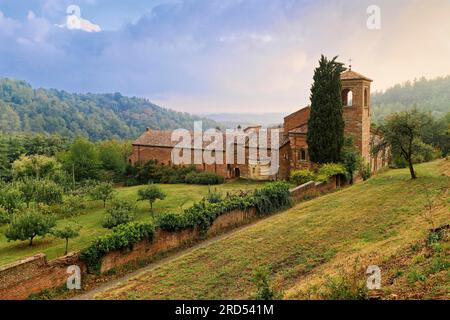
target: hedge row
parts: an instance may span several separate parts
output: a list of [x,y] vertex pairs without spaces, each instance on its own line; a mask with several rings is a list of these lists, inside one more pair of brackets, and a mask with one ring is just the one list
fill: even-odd
[[236,196],[229,198],[217,203],[211,203],[204,201],[198,203],[186,210],[182,214],[174,213],[167,213],[162,215],[157,218],[157,224],[160,229],[167,231],[175,231],[198,228],[202,236],[205,235],[211,224],[222,214],[235,210],[246,210],[255,206],[259,215],[266,215],[290,206],[290,201],[289,184],[282,182],[277,182],[270,184],[259,190],[256,190],[253,194],[243,197]]
[[80,259],[86,263],[89,272],[99,272],[101,265],[101,260],[108,252],[126,249],[132,249],[135,244],[145,239],[152,241],[155,230],[155,225],[152,223],[139,223],[135,222],[119,226],[113,229],[113,233],[96,238],[89,247],[81,251]]
[[101,260],[108,252],[125,249],[132,249],[133,245],[142,240],[147,239],[152,241],[155,229],[157,227],[164,231],[173,232],[188,229],[198,229],[201,236],[204,236],[213,222],[222,214],[235,210],[245,210],[255,207],[259,215],[267,215],[285,208],[289,207],[291,203],[289,189],[289,185],[284,182],[274,182],[254,192],[255,193],[243,197],[235,196],[227,198],[217,203],[210,203],[205,200],[195,204],[190,208],[186,209],[183,213],[166,213],[159,216],[156,220],[156,224],[150,223],[131,223],[119,226],[113,229],[113,233],[98,238],[92,242],[90,246],[81,252],[81,260],[86,262],[89,272],[99,272],[101,265]]

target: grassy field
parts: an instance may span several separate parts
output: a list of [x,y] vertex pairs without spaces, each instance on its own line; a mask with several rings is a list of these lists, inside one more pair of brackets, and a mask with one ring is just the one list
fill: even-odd
[[[49,260],[64,254],[64,241],[50,236],[43,238],[37,238],[33,247],[29,247],[27,242],[8,242],[4,235],[5,225],[0,228],[0,266],[31,256],[37,253],[43,253],[47,254]],[[192,205],[193,203],[202,199],[208,192],[208,186],[180,185],[160,185],[168,197],[163,201],[157,201],[154,205],[154,215],[167,211],[181,211],[181,205],[185,209]],[[101,202],[97,201],[88,201],[88,209],[74,219],[84,228],[82,228],[80,237],[71,241],[69,250],[78,250],[87,246],[94,237],[110,232],[101,226],[105,211]],[[239,180],[212,187],[223,193],[254,189],[260,187],[264,183]],[[148,202],[137,202],[136,218],[138,221],[151,220],[152,216]],[[121,188],[116,190],[116,196],[120,199],[137,200],[137,192],[142,186],[135,187]],[[64,224],[66,221],[63,219],[58,221],[58,225]]]
[[450,180],[448,176],[450,169],[449,162],[440,161],[416,166],[420,178],[414,181],[410,180],[408,170],[389,170],[367,181],[348,188],[298,205],[291,209],[233,233],[226,237],[183,255],[152,270],[144,271],[136,276],[96,295],[97,299],[247,299],[255,293],[255,284],[251,281],[256,268],[269,267],[271,271],[271,284],[288,299],[308,298],[311,289],[324,283],[327,277],[350,271],[357,262],[364,267],[373,264],[382,265],[420,240],[426,238],[430,225],[423,217],[428,192],[435,202],[431,212],[435,224],[439,225],[450,222],[448,191]]

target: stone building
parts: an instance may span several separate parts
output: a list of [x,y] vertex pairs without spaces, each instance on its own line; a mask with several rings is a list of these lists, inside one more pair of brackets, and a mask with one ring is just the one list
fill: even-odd
[[[235,178],[240,177],[257,180],[266,180],[289,177],[291,171],[296,169],[313,168],[314,164],[309,161],[308,147],[307,143],[308,121],[310,114],[309,106],[285,117],[283,127],[279,131],[277,152],[279,152],[279,168],[275,173],[270,171],[269,166],[259,154],[255,157],[248,142],[248,137],[244,138],[243,146],[245,150],[245,163],[239,164],[236,160],[231,164],[226,164],[226,137],[223,133],[223,143],[215,146],[215,156],[224,160],[212,165],[204,163],[195,165],[198,170],[216,173],[226,178]],[[372,172],[374,172],[388,165],[388,151],[384,150],[374,157],[371,153],[371,144],[379,138],[371,129],[371,86],[372,80],[350,69],[342,73],[341,77],[342,85],[342,98],[344,109],[345,135],[353,137],[355,143],[366,163],[370,164]],[[133,152],[130,158],[130,163],[135,164],[153,160],[162,165],[173,165],[172,158],[172,153],[178,142],[171,141],[171,132],[148,130],[133,143]],[[249,133],[259,133],[261,126],[247,128],[243,130],[238,130],[238,134],[245,136]],[[209,143],[203,143],[197,151],[193,146],[189,151],[191,160],[193,160],[195,152],[201,152],[207,149]],[[271,157],[273,150],[269,149],[266,157]],[[240,142],[234,142],[234,147],[238,146]],[[275,129],[269,129],[268,137],[271,137],[270,131]],[[267,145],[270,146],[270,140]]]

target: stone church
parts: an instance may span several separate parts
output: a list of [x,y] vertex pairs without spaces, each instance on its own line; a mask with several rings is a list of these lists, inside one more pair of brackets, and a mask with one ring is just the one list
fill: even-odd
[[[271,180],[279,178],[289,178],[291,170],[311,168],[315,165],[309,161],[307,140],[308,122],[311,108],[308,106],[284,118],[284,123],[279,136],[279,171],[275,174],[269,174],[268,165],[263,165],[260,158],[251,159],[249,146],[245,144],[245,164],[224,164],[205,164],[196,164],[197,170],[216,173],[226,178],[244,178],[258,180]],[[371,144],[379,138],[371,129],[371,86],[372,80],[350,69],[341,74],[342,90],[342,100],[344,108],[345,135],[353,137],[355,143],[366,163],[370,164],[371,170],[375,172],[388,165],[388,153],[385,149],[375,156],[371,152]],[[165,131],[158,131],[147,129],[133,144],[133,152],[129,160],[131,164],[144,163],[152,160],[161,165],[172,165],[172,151],[178,143],[171,141],[171,132]],[[225,146],[221,147],[215,150],[220,158],[225,158]],[[242,130],[243,134],[250,131],[258,131],[262,127],[254,126]],[[191,159],[193,159],[194,148],[191,148]]]

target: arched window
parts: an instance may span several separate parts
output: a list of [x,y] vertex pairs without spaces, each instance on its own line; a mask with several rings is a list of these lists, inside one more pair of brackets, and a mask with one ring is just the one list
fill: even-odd
[[369,102],[369,97],[368,88],[365,88],[364,91],[364,106],[367,107],[369,106],[368,100]]
[[344,89],[342,93],[342,100],[343,106],[347,106],[349,107],[353,106],[353,92],[349,89]]
[[302,148],[301,150],[300,148],[299,155],[300,161],[307,161],[307,155],[306,150]]

